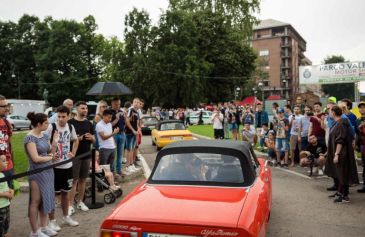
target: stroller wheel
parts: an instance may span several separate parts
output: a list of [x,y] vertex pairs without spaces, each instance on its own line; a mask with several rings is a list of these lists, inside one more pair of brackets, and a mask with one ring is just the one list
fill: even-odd
[[91,187],[87,187],[85,190],[84,199],[89,198],[93,195],[92,194]]
[[110,204],[114,202],[115,200],[115,196],[111,193],[107,193],[109,194],[105,194],[104,197],[104,201],[106,204]]
[[117,197],[121,197],[123,193],[122,189],[118,189],[117,191],[116,189],[116,195]]
[[97,188],[98,192],[103,192],[104,189],[102,185],[98,184],[97,183]]

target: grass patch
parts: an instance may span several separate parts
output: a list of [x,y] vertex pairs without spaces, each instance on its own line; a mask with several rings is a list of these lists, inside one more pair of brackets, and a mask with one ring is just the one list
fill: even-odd
[[192,132],[193,133],[200,135],[205,136],[212,138],[214,138],[214,133],[213,126],[211,125],[192,125],[188,127],[188,130]]
[[14,167],[15,173],[20,173],[24,172],[28,170],[28,159],[25,152],[24,147],[24,137],[27,135],[28,131],[24,132],[20,132],[12,135],[11,142],[12,142],[12,146],[14,157]]

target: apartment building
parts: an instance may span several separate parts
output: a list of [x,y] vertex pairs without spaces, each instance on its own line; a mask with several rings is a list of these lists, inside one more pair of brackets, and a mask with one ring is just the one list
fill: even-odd
[[257,51],[261,64],[262,69],[266,71],[268,76],[267,78],[256,78],[257,82],[261,82],[263,85],[264,94],[266,98],[271,95],[279,95],[284,99],[294,99],[296,94],[300,93],[299,84],[299,66],[311,64],[311,61],[303,54],[306,50],[306,42],[301,35],[297,32],[293,26],[287,23],[271,19],[267,20],[263,20],[257,25],[253,26],[253,32],[252,47]]

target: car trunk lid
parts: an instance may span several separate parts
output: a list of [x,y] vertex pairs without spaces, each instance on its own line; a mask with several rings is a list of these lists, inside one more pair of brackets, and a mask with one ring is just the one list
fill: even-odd
[[168,185],[154,185],[148,184],[143,186],[137,191],[137,195],[132,196],[129,200],[115,210],[113,218],[114,219],[136,222],[146,222],[166,224],[193,225],[217,227],[236,228],[241,211],[247,196],[246,189],[241,187],[219,187]]

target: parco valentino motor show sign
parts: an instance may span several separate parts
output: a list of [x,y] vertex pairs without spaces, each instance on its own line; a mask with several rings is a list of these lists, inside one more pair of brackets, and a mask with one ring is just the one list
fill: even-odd
[[349,83],[361,81],[365,81],[365,60],[360,62],[351,62],[345,63],[329,64],[309,66],[299,66],[299,76],[300,84],[328,84],[345,83]]

